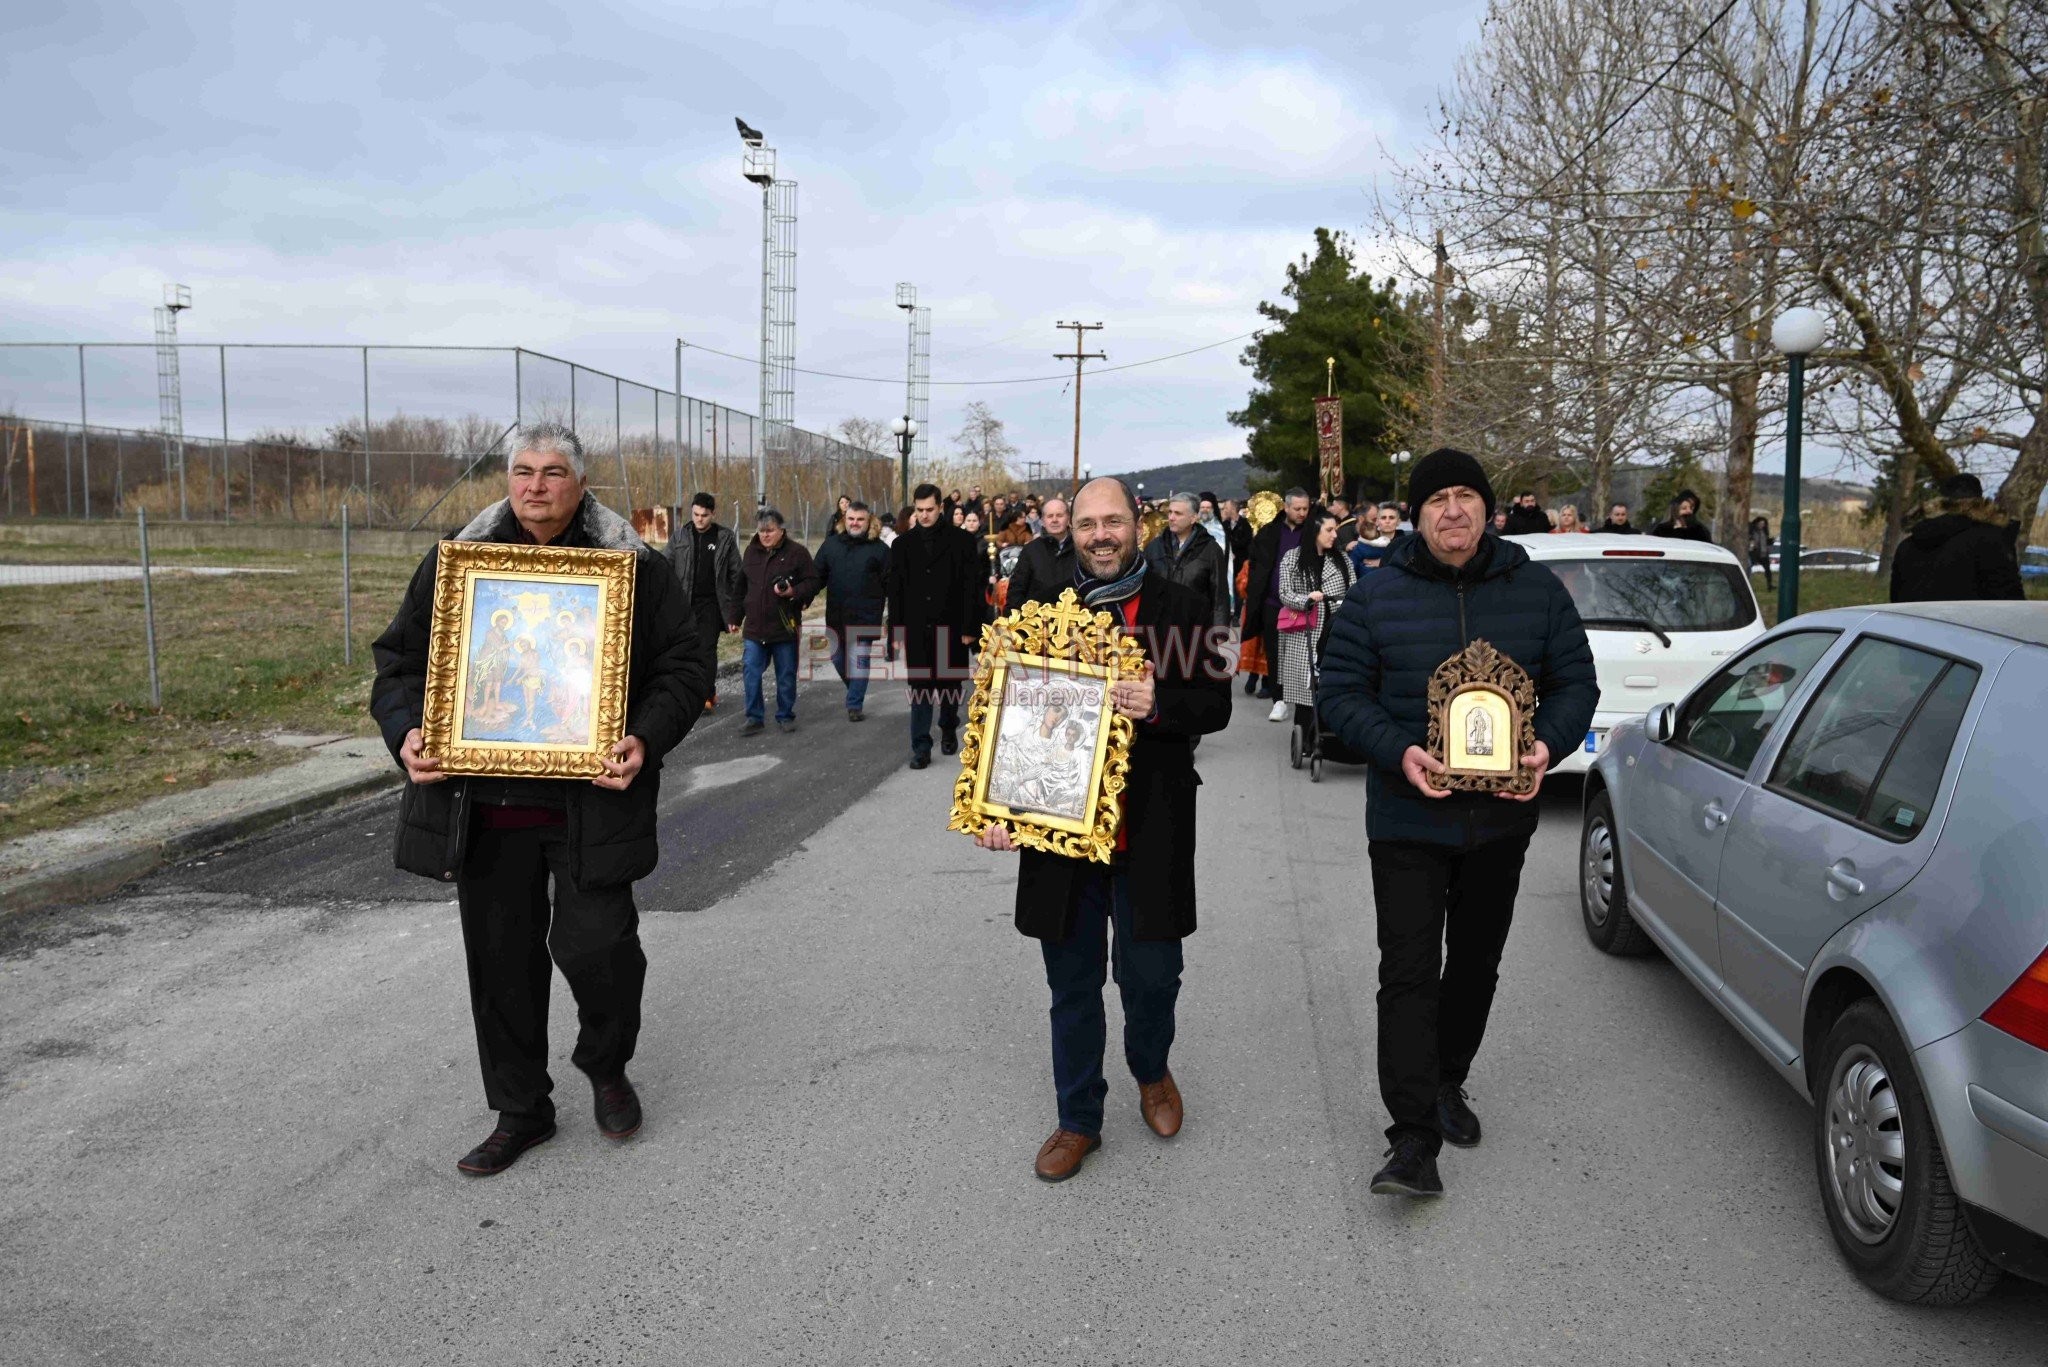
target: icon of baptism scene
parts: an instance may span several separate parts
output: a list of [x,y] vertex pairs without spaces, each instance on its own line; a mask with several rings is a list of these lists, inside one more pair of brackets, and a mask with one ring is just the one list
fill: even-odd
[[599,584],[477,576],[474,580],[460,738],[469,743],[555,744],[585,746],[592,744],[593,662],[602,591]]
[[1106,680],[1039,669],[1013,668],[1005,677],[986,799],[1014,810],[1080,823],[1087,821],[1094,758],[1105,719]]

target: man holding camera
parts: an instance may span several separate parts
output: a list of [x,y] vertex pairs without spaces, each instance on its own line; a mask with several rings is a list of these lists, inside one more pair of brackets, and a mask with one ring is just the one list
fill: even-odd
[[814,562],[807,549],[787,536],[783,514],[771,507],[762,507],[757,517],[757,530],[741,558],[746,587],[743,622],[743,672],[746,720],[740,733],[744,736],[758,735],[766,727],[762,676],[772,658],[776,679],[776,723],[784,733],[797,730],[795,711],[797,656],[804,609],[820,587]]

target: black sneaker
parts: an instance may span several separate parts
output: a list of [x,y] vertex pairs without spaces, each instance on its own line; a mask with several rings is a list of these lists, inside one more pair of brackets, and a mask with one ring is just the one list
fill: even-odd
[[942,753],[949,756],[955,754],[958,748],[958,742],[957,733],[951,732],[943,732],[941,736],[940,748]]
[[544,1128],[527,1130],[509,1130],[501,1127],[493,1131],[490,1136],[458,1161],[458,1169],[471,1175],[486,1176],[495,1175],[509,1168],[527,1150],[552,1137],[556,1132],[555,1124],[549,1122]]
[[909,763],[909,768],[916,770],[921,770],[929,767],[931,761],[928,753],[915,753]]
[[1461,1148],[1470,1148],[1478,1145],[1481,1138],[1480,1120],[1467,1104],[1468,1096],[1458,1085],[1445,1083],[1440,1089],[1436,1107],[1436,1126],[1446,1142]]
[[863,710],[859,708],[849,708],[847,711],[847,718],[850,723],[856,723],[861,722],[864,718]]
[[1442,1197],[1444,1189],[1438,1171],[1435,1156],[1427,1139],[1419,1135],[1405,1134],[1387,1151],[1391,1159],[1373,1176],[1370,1188],[1372,1194],[1417,1197]]
[[643,1122],[643,1112],[634,1088],[623,1074],[616,1078],[604,1080],[593,1079],[596,1118],[601,1131],[608,1139],[622,1140],[637,1132]]
[[763,721],[750,719],[742,727],[740,733],[742,737],[757,735],[765,730],[765,725]]
[[779,730],[784,733],[790,733],[795,732],[798,728],[798,723],[794,718],[786,720],[778,720],[777,725]]
[[1245,678],[1244,689],[1244,693],[1248,696],[1253,695],[1256,691],[1258,683],[1257,675],[1247,674]]

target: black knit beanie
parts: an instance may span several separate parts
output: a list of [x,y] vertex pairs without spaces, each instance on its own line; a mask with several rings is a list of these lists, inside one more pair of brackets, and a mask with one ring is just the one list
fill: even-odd
[[1446,447],[1431,452],[1416,463],[1408,487],[1409,515],[1418,520],[1422,506],[1434,493],[1446,488],[1464,486],[1472,488],[1483,497],[1487,518],[1492,518],[1496,503],[1495,494],[1477,458],[1463,451]]

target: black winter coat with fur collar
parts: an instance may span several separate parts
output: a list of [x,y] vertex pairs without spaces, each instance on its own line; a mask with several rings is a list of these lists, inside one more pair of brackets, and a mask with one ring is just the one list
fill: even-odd
[[[667,559],[646,547],[623,519],[586,494],[574,523],[555,544],[636,552],[626,734],[639,737],[647,748],[644,768],[623,793],[579,781],[563,783],[573,876],[579,888],[594,889],[628,884],[650,874],[659,859],[656,820],[662,762],[700,716],[713,679],[715,643],[701,638]],[[415,571],[397,615],[372,647],[377,667],[370,708],[395,759],[408,733],[421,724],[439,543]],[[472,816],[471,780],[456,778],[422,786],[407,782],[401,800],[395,855],[399,869],[450,882],[463,868]],[[523,539],[508,503],[499,502],[450,539],[507,543]]]

